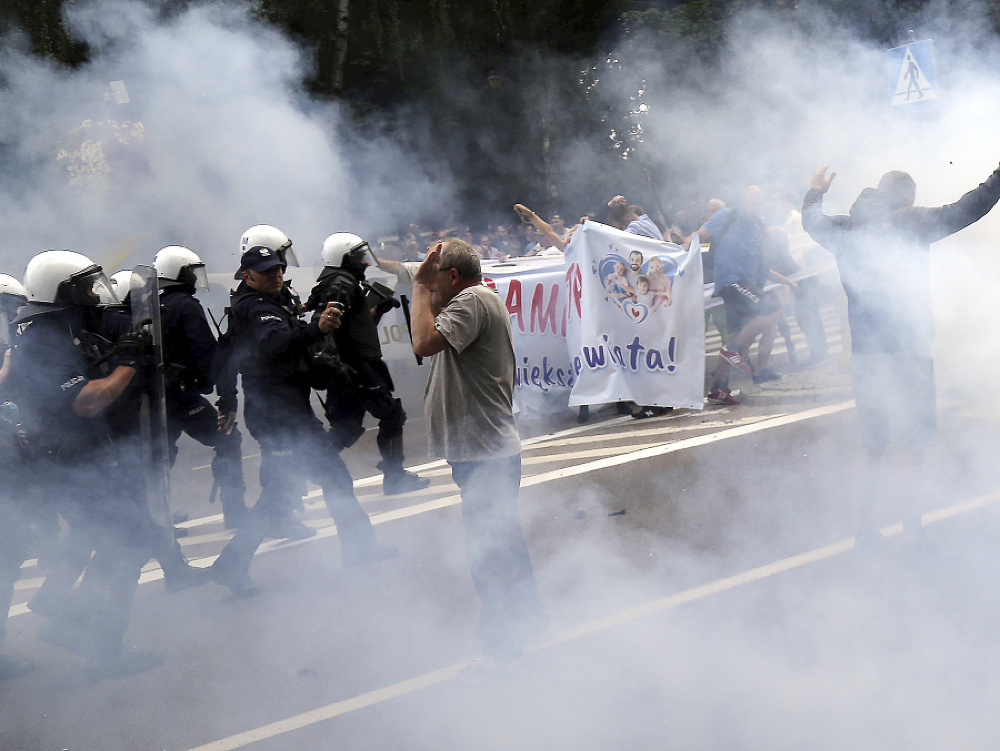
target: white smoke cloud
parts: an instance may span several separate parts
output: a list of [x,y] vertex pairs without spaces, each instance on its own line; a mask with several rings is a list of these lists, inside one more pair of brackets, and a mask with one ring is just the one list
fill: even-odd
[[[404,169],[406,155],[384,142],[371,144],[361,161],[379,168],[358,175],[356,155],[343,149],[345,121],[336,106],[310,101],[299,85],[307,64],[290,42],[231,7],[201,5],[163,23],[139,3],[121,1],[82,6],[72,25],[100,51],[94,63],[69,73],[22,55],[7,59],[2,72],[11,85],[0,96],[0,125],[15,136],[17,170],[2,188],[0,262],[13,270],[45,247],[71,247],[106,263],[147,262],[163,243],[187,243],[219,270],[232,268],[240,230],[265,221],[284,228],[300,248],[316,249],[326,233],[403,214],[446,197],[419,171]],[[951,666],[975,663],[979,646],[995,661],[996,647],[980,625],[963,635],[963,616],[983,615],[972,574],[993,571],[985,543],[963,562],[964,587],[943,600],[941,579],[923,580],[911,571],[884,571],[885,580],[871,583],[871,570],[796,572],[615,632],[588,651],[539,653],[531,658],[552,668],[545,681],[501,699],[523,709],[533,722],[509,723],[504,712],[484,712],[488,726],[472,728],[481,747],[554,747],[637,748],[989,748],[996,736],[990,707],[972,716],[960,700],[996,694],[996,677],[950,673]],[[752,13],[735,25],[718,75],[703,68],[678,88],[667,75],[651,81],[646,148],[700,186],[715,185],[728,199],[747,182],[805,188],[815,166],[828,161],[840,173],[827,199],[828,211],[846,211],[858,192],[890,168],[913,173],[920,203],[950,202],[985,178],[1000,156],[995,140],[1000,88],[995,42],[939,38],[940,107],[928,116],[890,110],[883,50],[853,39],[828,19],[801,29]],[[715,454],[692,471],[688,495],[678,493],[676,476],[689,470],[682,461],[644,481],[658,493],[634,498],[636,480],[621,473],[571,495],[545,490],[527,515],[529,529],[563,535],[535,559],[547,604],[559,628],[701,583],[853,532],[853,499],[842,475],[855,447],[818,447],[824,437],[807,436],[808,450],[826,456],[825,475],[801,478],[802,509],[768,508],[777,484],[798,476],[787,445],[768,442],[740,457]],[[146,124],[143,176],[83,194],[70,186],[55,157],[56,144],[85,119],[115,117],[118,110]],[[945,354],[966,354],[983,342],[969,323],[992,321],[992,298],[967,292],[992,267],[986,252],[1000,220],[994,214],[941,249],[951,251],[936,292],[941,328],[959,335],[946,338]],[[412,620],[422,637],[444,641],[462,629],[440,603],[424,602],[420,592],[412,596]],[[434,715],[424,731],[437,748],[461,748],[460,718],[444,725]],[[125,79],[134,103],[122,111],[101,102],[108,80]],[[467,599],[472,597],[460,556],[441,553],[441,578],[461,576]],[[417,539],[401,530],[401,556],[411,549],[443,550],[457,541]],[[631,528],[673,505],[670,533]],[[606,517],[623,502],[606,496],[616,480],[630,499],[626,517]],[[587,142],[572,162],[576,170],[606,144]],[[637,573],[637,542],[653,561]],[[978,466],[970,444],[954,460]],[[555,512],[574,521],[558,526],[546,520]],[[963,496],[961,478],[950,478],[956,499]],[[944,703],[934,681],[955,691]],[[688,53],[671,49],[671,62]]]
[[[293,43],[234,4],[202,4],[165,19],[137,0],[103,0],[73,5],[68,20],[71,33],[90,44],[92,61],[70,72],[23,54],[10,55],[0,71],[10,84],[0,96],[1,121],[11,148],[0,221],[0,263],[19,277],[28,258],[42,249],[64,247],[82,252],[113,269],[151,261],[159,246],[184,243],[201,254],[212,272],[234,269],[240,232],[254,223],[275,224],[293,238],[303,263],[314,261],[323,238],[332,231],[385,232],[398,213],[409,216],[446,200],[448,180],[431,180],[390,141],[358,138],[335,103],[311,100],[302,86],[309,69],[306,56]],[[105,99],[109,81],[124,80],[131,102],[119,105]]]

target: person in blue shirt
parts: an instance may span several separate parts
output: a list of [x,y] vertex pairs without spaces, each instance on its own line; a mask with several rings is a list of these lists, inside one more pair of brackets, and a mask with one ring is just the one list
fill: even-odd
[[[743,190],[738,206],[724,208],[716,212],[690,237],[689,241],[712,242],[714,254],[714,293],[723,299],[729,337],[720,350],[711,388],[707,396],[710,401],[732,405],[740,402],[729,390],[729,370],[733,366],[753,374],[754,383],[763,383],[781,377],[767,367],[781,309],[772,297],[763,293],[763,286],[767,270],[761,268],[760,237],[765,224],[762,215],[764,193],[757,185],[751,185]],[[749,361],[746,352],[759,335],[756,371]]]

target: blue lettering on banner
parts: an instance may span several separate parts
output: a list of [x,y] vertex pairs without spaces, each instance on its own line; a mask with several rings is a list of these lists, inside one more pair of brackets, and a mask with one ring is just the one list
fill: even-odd
[[583,359],[577,357],[574,361],[578,375],[584,361],[589,369],[596,370],[604,367],[610,362],[625,370],[638,372],[641,366],[650,371],[665,371],[672,373],[676,371],[676,337],[669,337],[666,352],[642,345],[638,336],[623,348],[619,345],[611,343],[607,334],[601,336],[605,343],[595,347],[583,345],[582,350]]
[[540,365],[531,365],[528,357],[522,357],[522,364],[515,371],[515,388],[535,387],[543,393],[548,393],[551,388],[565,388],[574,386],[576,378],[572,368],[568,369],[558,368],[550,364],[547,355],[542,360]]

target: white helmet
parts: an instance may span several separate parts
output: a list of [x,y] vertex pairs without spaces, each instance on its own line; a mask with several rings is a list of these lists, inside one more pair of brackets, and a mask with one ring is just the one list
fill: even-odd
[[126,303],[129,294],[131,290],[133,273],[131,270],[123,270],[114,273],[109,279],[110,285],[117,298],[122,304]]
[[97,305],[100,301],[100,287],[104,286],[110,296],[115,297],[100,266],[81,254],[66,250],[49,250],[38,254],[30,260],[26,268],[23,282],[29,303],[38,303],[61,306],[80,305]]
[[197,254],[183,246],[171,245],[163,248],[157,252],[153,264],[160,279],[166,281],[198,286],[208,291],[209,287],[205,265]]
[[[240,245],[240,257],[246,252],[255,248],[265,248],[277,253],[282,262],[286,266],[299,266],[292,246],[292,242],[285,233],[273,226],[261,224],[252,226],[243,232]],[[233,278],[240,279],[240,271],[237,271]]]
[[0,273],[0,311],[7,313],[9,318],[13,318],[18,308],[25,304],[27,300],[26,292],[22,284],[16,279],[9,275]]
[[367,241],[353,233],[340,232],[328,236],[322,246],[321,255],[325,266],[342,268],[363,275],[366,266],[377,265],[378,261]]

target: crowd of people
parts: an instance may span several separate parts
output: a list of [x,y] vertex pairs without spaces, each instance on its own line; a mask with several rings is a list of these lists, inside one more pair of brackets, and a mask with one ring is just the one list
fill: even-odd
[[[0,450],[0,601],[8,607],[30,546],[46,571],[45,582],[27,606],[45,620],[37,636],[81,655],[93,680],[152,670],[162,662],[159,655],[123,646],[140,569],[150,558],[160,562],[168,590],[176,591],[214,580],[242,598],[256,593],[248,568],[264,537],[305,537],[316,533],[293,517],[307,478],[318,484],[337,529],[345,565],[366,565],[394,557],[396,550],[379,544],[340,453],[358,440],[365,412],[377,418],[384,493],[419,491],[430,482],[404,469],[401,436],[406,417],[381,352],[375,323],[392,303],[364,275],[375,259],[366,240],[349,232],[330,235],[321,248],[324,266],[304,304],[284,278],[293,254],[289,237],[271,225],[254,225],[240,236],[239,286],[231,293],[227,331],[214,333],[195,294],[207,277],[199,255],[183,245],[166,246],[155,255],[151,277],[126,270],[109,278],[89,257],[64,249],[34,255],[20,280],[0,273],[0,397],[3,432]],[[481,260],[562,251],[573,231],[557,215],[545,220],[518,203],[519,225],[461,238],[441,229],[421,248],[420,234],[399,238],[399,256],[381,263],[412,291],[411,330],[414,354],[432,359],[425,401],[431,456],[446,458],[461,493],[467,560],[482,604],[478,629],[483,652],[462,674],[478,680],[520,657],[523,643],[546,633],[547,627],[517,509],[521,447],[513,414],[515,355],[509,314],[499,297],[482,284]],[[848,215],[824,215],[821,203],[834,178],[818,168],[804,199],[801,223],[808,235],[837,256],[848,307],[853,350],[852,373],[865,455],[858,540],[877,544],[880,538],[872,522],[882,457],[893,444],[911,459],[893,487],[904,490],[904,533],[919,540],[920,465],[936,433],[928,246],[982,218],[1000,199],[1000,169],[954,204],[934,208],[914,207],[916,185],[907,173],[891,172],[861,194]],[[670,226],[617,195],[607,203],[607,221],[622,230],[684,245],[709,243],[707,277],[724,304],[726,329],[708,400],[737,404],[727,385],[730,367],[747,370],[758,384],[781,377],[768,367],[770,344],[782,329],[784,299],[763,290],[769,280],[786,287],[815,361],[827,355],[813,293],[799,281],[790,249],[799,216],[790,203],[772,196],[770,221],[764,191],[751,184],[732,208],[715,199],[689,228],[679,212]],[[225,525],[236,531],[211,568],[190,567],[174,538],[171,519],[155,519],[157,474],[169,471],[182,432],[214,450],[213,479],[222,500]],[[260,497],[247,507],[237,416],[241,391],[245,426],[261,448]],[[0,654],[0,680],[30,671],[31,662]],[[311,405],[313,390],[325,393],[325,426]],[[162,445],[149,440],[160,412]],[[753,363],[748,349],[759,338]]]
[[[800,213],[780,190],[766,195],[758,186],[748,186],[735,206],[729,208],[723,200],[701,196],[673,212],[669,221],[662,211],[651,215],[619,194],[598,211],[584,215],[571,226],[557,213],[546,220],[523,204],[513,206],[518,223],[490,225],[477,235],[468,226],[433,229],[410,225],[405,232],[381,240],[379,253],[393,262],[419,262],[423,257],[422,249],[428,240],[460,237],[471,245],[481,260],[503,261],[525,257],[562,254],[579,225],[592,218],[627,232],[688,247],[692,241],[702,245],[703,277],[724,304],[706,309],[705,324],[716,326],[723,344],[706,398],[713,403],[736,406],[740,400],[728,386],[731,366],[748,372],[756,385],[780,379],[782,374],[768,366],[772,347],[779,333],[784,340],[790,365],[805,368],[827,360],[828,348],[820,311],[820,280],[810,275],[796,281],[791,278],[814,261],[806,256],[816,252],[816,243],[803,231]],[[654,306],[671,304],[670,284],[655,274],[643,276],[624,267],[611,272],[618,280],[604,280],[610,299],[637,301],[640,296]],[[621,403],[619,410],[639,419],[664,414],[669,408]],[[787,316],[793,315],[805,337],[810,356],[799,361]],[[748,352],[756,343],[756,357],[752,360]]]

